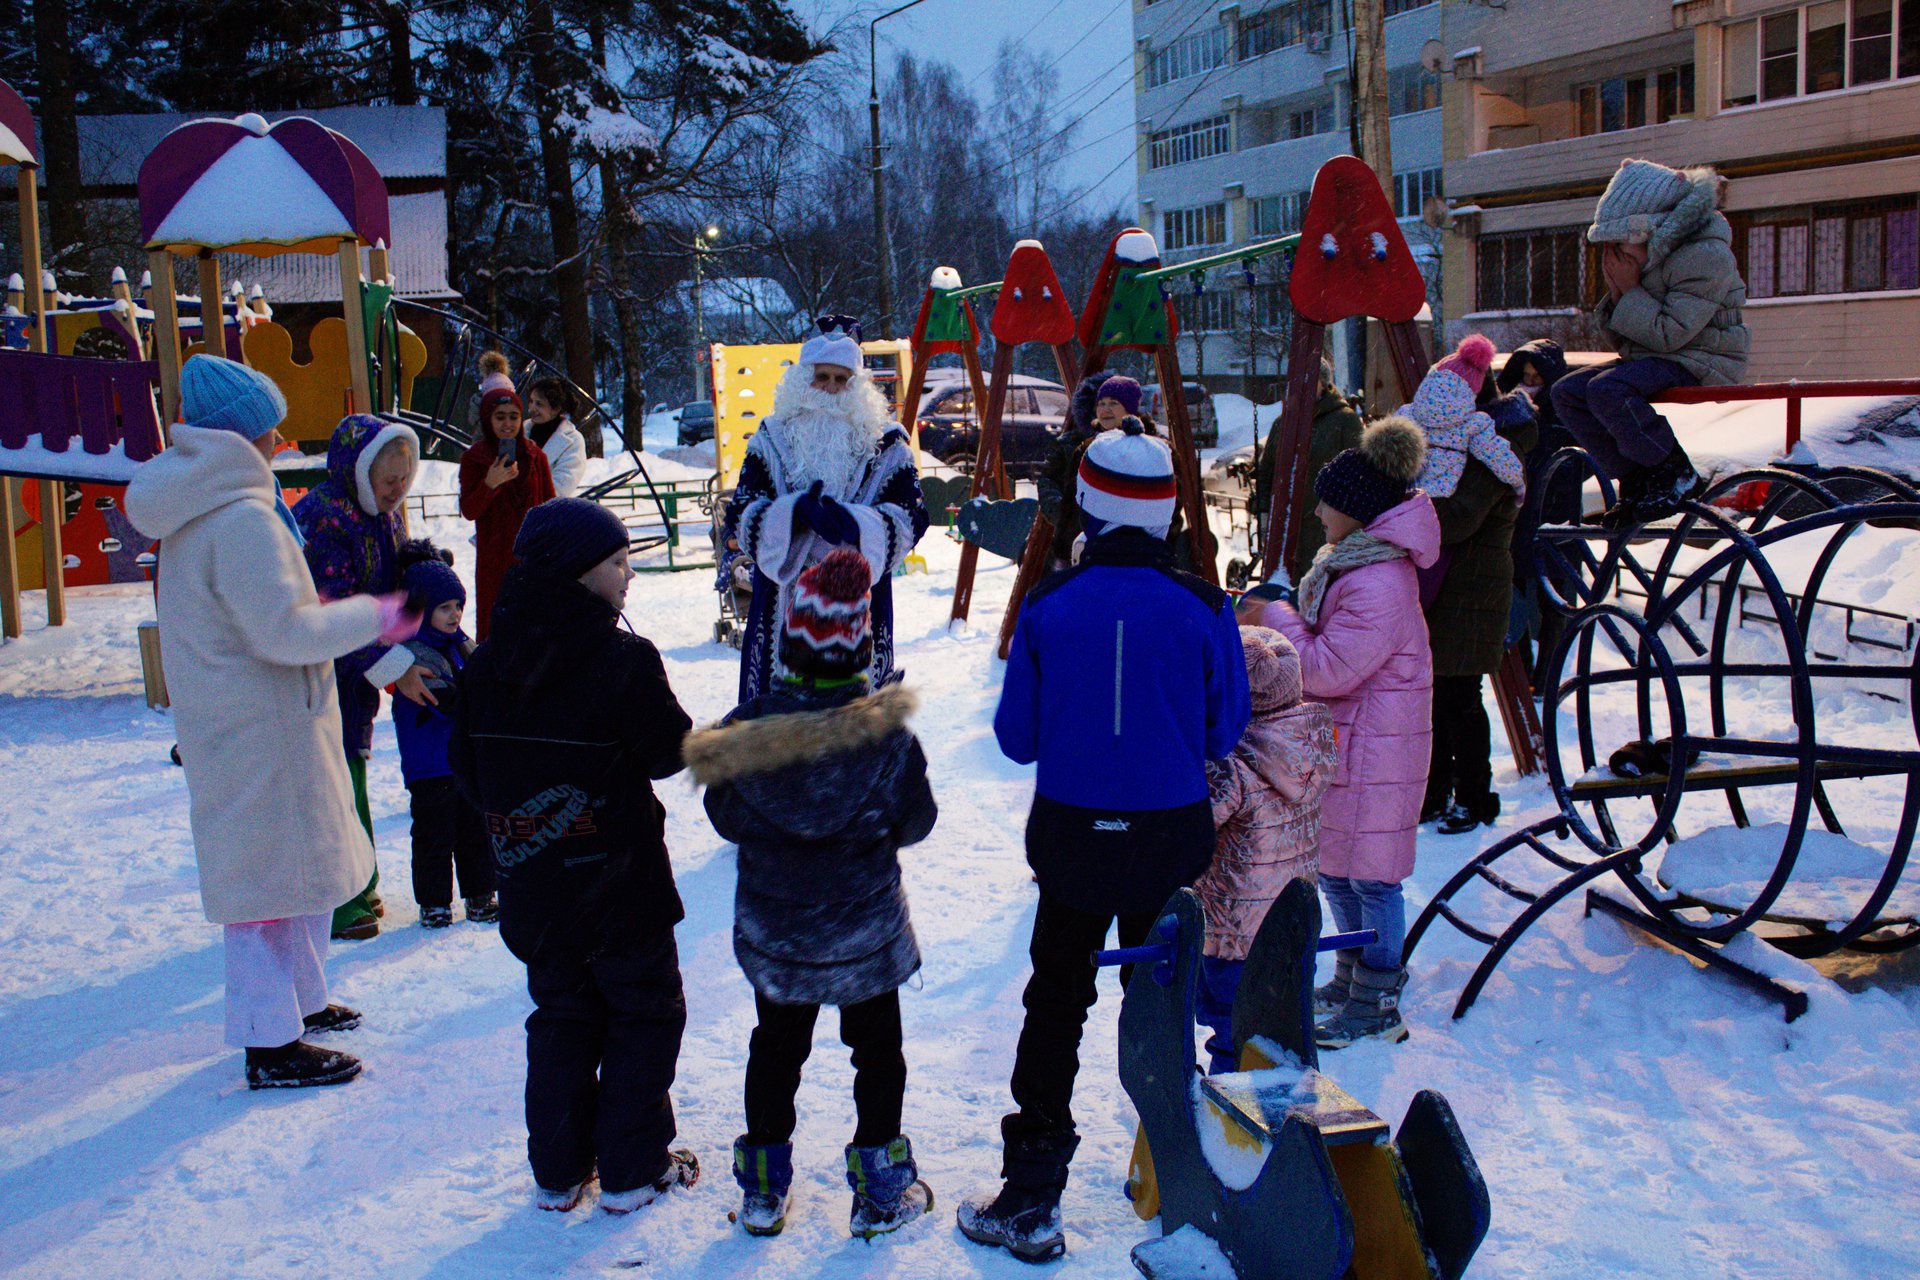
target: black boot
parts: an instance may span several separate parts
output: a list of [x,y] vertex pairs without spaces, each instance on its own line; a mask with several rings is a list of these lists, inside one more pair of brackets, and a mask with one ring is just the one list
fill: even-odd
[[1675,514],[1692,498],[1704,488],[1704,482],[1695,470],[1685,451],[1676,445],[1669,455],[1647,477],[1644,493],[1636,503],[1633,518],[1638,523],[1652,522]]
[[245,1055],[247,1081],[250,1089],[311,1087],[338,1084],[351,1080],[361,1072],[361,1062],[351,1055],[310,1045],[299,1039],[286,1045],[269,1048],[246,1048]]
[[1497,794],[1489,793],[1479,799],[1457,802],[1437,825],[1437,833],[1451,835],[1470,831],[1481,825],[1492,826],[1500,815],[1500,800]]
[[1637,513],[1646,493],[1649,472],[1637,469],[1616,479],[1616,501],[1604,511],[1600,518],[1600,525],[1610,530],[1618,530],[1630,527],[1639,520]]
[[[1058,1258],[1066,1251],[1058,1203],[1066,1183],[1069,1163],[1080,1139],[1074,1134],[1016,1138],[1006,1135],[1002,1176],[1006,1180],[997,1195],[967,1197],[956,1210],[956,1223],[964,1235],[977,1243],[1003,1247],[1023,1262],[1038,1263]],[[1003,1120],[1003,1136],[1009,1126]]]
[[341,1004],[330,1002],[324,1009],[303,1019],[305,1030],[312,1033],[344,1032],[359,1027],[362,1018],[359,1012]]

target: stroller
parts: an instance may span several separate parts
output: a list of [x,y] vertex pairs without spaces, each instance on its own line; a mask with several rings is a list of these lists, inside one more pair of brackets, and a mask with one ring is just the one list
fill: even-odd
[[716,565],[715,589],[718,597],[718,617],[714,625],[714,640],[738,650],[742,648],[746,624],[751,605],[754,564],[741,548],[728,545],[724,533],[724,516],[732,490],[722,492],[718,487],[719,479],[717,475],[710,481],[710,495],[702,501],[711,514],[710,534]]

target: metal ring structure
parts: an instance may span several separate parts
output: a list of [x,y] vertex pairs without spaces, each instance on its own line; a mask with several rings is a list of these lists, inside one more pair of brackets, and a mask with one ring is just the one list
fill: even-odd
[[[1606,533],[1591,525],[1541,526],[1539,574],[1543,600],[1570,619],[1552,659],[1543,716],[1549,781],[1566,824],[1597,857],[1619,857],[1614,869],[1641,906],[1678,932],[1709,943],[1723,943],[1766,917],[1790,882],[1814,813],[1832,830],[1840,827],[1822,783],[1842,778],[1906,777],[1904,803],[1882,874],[1850,919],[1790,940],[1795,955],[1822,955],[1838,950],[1889,951],[1920,944],[1920,922],[1881,923],[1880,915],[1904,873],[1920,821],[1920,651],[1899,665],[1820,657],[1807,645],[1826,582],[1848,541],[1865,527],[1920,527],[1920,488],[1887,473],[1856,467],[1831,468],[1814,477],[1784,467],[1740,471],[1716,481],[1672,523]],[[1767,879],[1750,901],[1710,907],[1660,890],[1642,868],[1641,858],[1668,836],[1689,792],[1682,769],[1634,794],[1655,807],[1647,830],[1626,840],[1605,796],[1580,796],[1566,776],[1560,724],[1569,710],[1583,776],[1603,762],[1592,724],[1596,689],[1632,684],[1641,739],[1654,739],[1655,695],[1663,702],[1674,760],[1685,761],[1694,750],[1776,767],[1768,781],[1792,784],[1793,796],[1787,830]],[[1915,743],[1894,748],[1854,746],[1821,738],[1815,680],[1904,684]],[[1738,737],[1729,730],[1728,680],[1785,681],[1780,700],[1792,728],[1779,738]],[[1823,536],[1825,541],[1797,593],[1785,588],[1767,553],[1787,541]],[[1779,657],[1752,661],[1728,650],[1739,629],[1751,620],[1777,629]],[[1765,495],[1743,518],[1712,504],[1749,485]],[[1564,450],[1550,462],[1542,490],[1566,467],[1591,468],[1580,450]],[[1739,778],[1730,777],[1724,795],[1736,825],[1748,825]],[[1597,668],[1595,651],[1605,640],[1620,662]],[[1620,602],[1621,591],[1646,596],[1638,615]]]

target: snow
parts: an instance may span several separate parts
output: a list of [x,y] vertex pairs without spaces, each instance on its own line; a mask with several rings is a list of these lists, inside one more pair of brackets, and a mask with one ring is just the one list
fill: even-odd
[[[1749,828],[1721,826],[1673,844],[1662,854],[1658,875],[1662,884],[1701,901],[1743,909],[1756,900],[1776,865],[1790,827],[1779,822]],[[1806,833],[1789,882],[1767,914],[1789,918],[1845,922],[1859,910],[1882,876],[1887,866],[1887,853],[1825,831],[1813,829]],[[1920,884],[1902,883],[1883,909],[1880,918],[1898,918],[1920,914]]]
[[1156,1276],[1176,1277],[1180,1280],[1235,1280],[1236,1274],[1229,1260],[1216,1242],[1190,1223],[1176,1232],[1154,1250],[1152,1259]]
[[1159,261],[1160,254],[1153,236],[1146,231],[1131,231],[1121,234],[1114,246],[1113,253],[1116,261],[1134,264],[1146,264]]
[[202,174],[167,212],[149,242],[158,245],[193,245],[216,248],[253,244],[298,244],[325,237],[355,238],[349,215],[343,213],[279,142],[269,137],[247,137],[234,144]]
[[[983,557],[966,636],[946,633],[959,548],[936,529],[920,545],[932,572],[895,579],[901,665],[923,698],[918,723],[943,813],[933,836],[901,858],[926,969],[902,995],[910,1072],[905,1122],[938,1205],[931,1218],[870,1246],[848,1240],[842,1147],[853,1127],[849,1069],[832,1013],[823,1017],[801,1095],[794,1208],[780,1240],[750,1241],[725,1216],[738,1202],[726,1155],[736,1133],[753,998],[731,955],[733,860],[683,778],[659,787],[687,919],[678,930],[690,1015],[674,1095],[681,1140],[703,1159],[702,1183],[626,1219],[533,1210],[523,1127],[525,976],[488,927],[422,933],[410,898],[406,805],[389,717],[379,720],[369,782],[389,917],[379,939],[336,947],[329,969],[336,995],[366,1012],[365,1027],[334,1042],[364,1056],[367,1073],[343,1089],[250,1096],[221,1034],[219,934],[200,914],[182,774],[167,762],[171,725],[141,702],[135,625],[153,615],[145,585],[71,589],[68,626],[46,630],[42,595],[25,595],[26,637],[0,647],[0,737],[9,771],[0,810],[0,1275],[49,1280],[142,1273],[202,1277],[332,1274],[532,1280],[561,1275],[944,1277],[1004,1279],[1035,1273],[957,1236],[950,1206],[994,1183],[1035,897],[1021,847],[1032,773],[1000,756],[989,727],[1003,669],[992,649],[1013,566]],[[1423,1087],[1449,1097],[1494,1200],[1492,1232],[1470,1268],[1482,1280],[1910,1275],[1920,1236],[1920,1118],[1911,1081],[1920,1049],[1920,992],[1885,983],[1849,995],[1810,966],[1746,937],[1732,951],[1810,993],[1811,1012],[1790,1026],[1761,998],[1569,902],[1553,910],[1513,949],[1466,1020],[1447,1018],[1479,949],[1444,928],[1421,945],[1402,1004],[1413,1038],[1326,1055],[1321,1069],[1393,1125]],[[1047,1276],[1107,1280],[1132,1274],[1128,1249],[1155,1234],[1120,1194],[1137,1119],[1115,1076],[1117,986],[1106,976],[1088,1025],[1074,1107],[1084,1137],[1064,1201],[1068,1254]],[[732,706],[738,656],[710,639],[716,608],[707,571],[638,578],[626,616],[659,645],[678,694],[698,722],[716,720]],[[1506,810],[1498,829],[1452,838],[1422,832],[1410,914],[1476,849],[1555,810],[1542,779],[1517,779],[1496,732],[1495,780]],[[1835,795],[1853,839],[1881,844],[1898,819],[1899,779]],[[1853,743],[1913,733],[1907,709],[1868,701],[1832,722]],[[470,525],[438,515],[423,522],[471,580]],[[1603,737],[1633,721],[1632,695],[1614,687],[1597,697]],[[1710,794],[1688,800],[1685,836],[1726,820]],[[1736,715],[1781,720],[1778,704],[1744,691]],[[450,466],[423,464],[421,489],[447,492]],[[1778,792],[1755,798],[1756,822],[1777,821]],[[1221,397],[1222,429],[1253,416]],[[671,416],[654,414],[642,434],[655,445]]]
[[[1913,480],[1920,480],[1920,396],[1808,398],[1802,402],[1801,440],[1790,460],[1824,466],[1851,465],[1881,468]],[[1767,465],[1784,457],[1786,401],[1741,401],[1726,404],[1661,405],[1684,448],[1702,470],[1715,475],[1744,468]]]
[[16,476],[33,476],[69,480],[95,481],[119,484],[127,483],[137,465],[127,459],[123,443],[112,444],[105,454],[88,453],[79,438],[71,438],[67,451],[57,452],[46,449],[37,433],[29,436],[27,444],[19,448],[0,448],[0,474]]
[[956,269],[950,266],[939,266],[932,271],[929,283],[930,288],[943,291],[961,288],[961,278]]
[[659,150],[659,138],[657,132],[625,111],[610,108],[593,101],[583,89],[574,89],[574,101],[557,117],[560,127],[594,155],[651,156]]
[[5,124],[0,124],[0,163],[15,164],[33,164],[36,159],[31,138],[23,139]]

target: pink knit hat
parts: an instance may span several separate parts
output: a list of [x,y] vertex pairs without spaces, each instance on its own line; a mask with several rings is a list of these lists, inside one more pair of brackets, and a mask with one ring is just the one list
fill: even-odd
[[1448,371],[1461,378],[1477,398],[1481,390],[1495,354],[1495,347],[1491,340],[1480,334],[1472,334],[1463,339],[1456,350],[1436,363],[1434,368]]
[[1283,710],[1299,702],[1303,696],[1303,683],[1299,657],[1292,643],[1279,631],[1259,626],[1241,626],[1240,631],[1249,682],[1252,709],[1257,713]]

